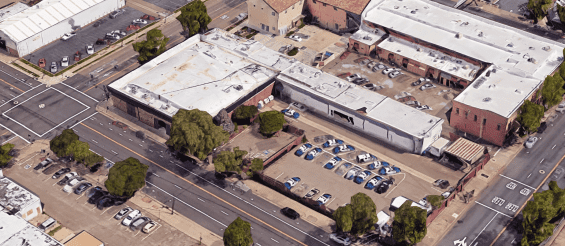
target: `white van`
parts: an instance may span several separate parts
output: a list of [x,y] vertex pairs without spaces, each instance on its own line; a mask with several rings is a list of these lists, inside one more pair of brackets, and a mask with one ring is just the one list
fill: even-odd
[[415,202],[405,197],[401,196],[398,197],[394,198],[393,198],[391,202],[390,209],[392,211],[394,211],[404,204],[404,202],[409,201],[413,202],[412,203],[411,206],[415,206],[423,209],[427,211],[427,215],[431,214],[432,210],[432,209],[431,205],[427,204],[425,204],[425,205],[421,203]]
[[79,180],[75,178],[76,179],[70,180],[68,184],[64,186],[63,191],[67,193],[73,192],[72,191],[74,186],[78,184],[80,182]]
[[56,224],[56,220],[52,218],[49,218],[38,227],[41,231],[46,232],[44,231],[52,227]]

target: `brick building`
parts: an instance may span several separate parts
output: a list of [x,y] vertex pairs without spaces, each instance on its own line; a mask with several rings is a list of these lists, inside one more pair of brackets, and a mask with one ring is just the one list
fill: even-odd
[[[564,45],[496,22],[427,0],[393,0],[380,2],[366,11],[363,15],[361,31],[376,34],[383,35],[381,39],[368,47],[374,47],[374,55],[382,60],[395,64],[413,73],[432,78],[435,82],[451,87],[465,89],[453,101],[450,125],[466,133],[477,136],[497,145],[501,145],[523,102],[530,99],[539,88],[546,76],[552,74],[562,62]],[[358,41],[350,38],[350,50],[355,46]]]
[[313,21],[321,26],[334,32],[348,32],[359,28],[361,21],[361,15],[371,1],[367,0],[306,0],[305,7],[313,17]]
[[248,8],[248,26],[257,30],[260,30],[278,35],[285,35],[291,28],[300,24],[300,19],[304,4],[304,0],[250,0],[247,2]]
[[[217,28],[203,35],[196,35],[169,50],[147,63],[112,83],[108,87],[111,94],[110,101],[117,108],[138,119],[142,122],[157,129],[164,127],[169,134],[173,115],[180,109],[198,109],[204,111],[215,117],[223,108],[230,114],[240,105],[259,105],[259,102],[268,102],[268,98],[272,93],[277,66],[284,66],[286,60],[292,61],[283,57],[279,59],[280,53],[266,48],[254,41],[244,41],[233,39]],[[276,63],[273,68],[262,65],[258,61]]]

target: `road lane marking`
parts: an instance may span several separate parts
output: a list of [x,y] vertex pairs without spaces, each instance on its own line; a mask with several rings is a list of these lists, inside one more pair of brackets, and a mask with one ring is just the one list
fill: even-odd
[[506,176],[501,174],[498,174],[501,176],[508,179],[520,184],[530,188],[532,189],[536,189],[534,187],[527,185],[521,182]]
[[495,214],[492,218],[487,224],[479,233],[475,238],[469,245],[473,245],[473,244],[475,241],[488,226],[494,219],[498,214],[499,213]]
[[279,243],[279,242],[272,238],[271,239],[271,240],[277,243]]
[[7,143],[13,139],[17,137],[15,136],[11,137],[11,138],[7,140],[0,144],[5,145],[3,144]]
[[93,118],[91,118],[91,117],[97,114],[99,112],[97,112],[93,113],[93,114],[78,122],[69,128],[73,129],[71,128],[73,128],[80,123],[81,123],[86,120],[89,119],[90,117],[92,121],[93,120],[95,119]]
[[[213,197],[226,204],[236,209],[242,213],[250,217],[274,230],[287,237],[297,242],[301,245],[308,246],[300,241],[281,231],[273,226],[254,216],[240,208],[232,204],[212,193],[179,175],[165,168],[159,164],[136,152],[121,144],[109,137],[108,137],[83,123],[80,124],[90,130],[100,135],[121,147],[135,154],[141,158],[159,167],[175,176],[184,181],[190,184]],[[305,232],[295,227],[260,208],[242,199],[223,189],[211,182],[203,178],[198,175],[195,175],[202,179],[220,189],[225,191],[235,197],[254,207],[259,210],[277,219],[281,222],[306,235],[313,238],[319,242],[324,245],[329,246],[329,245],[316,238]],[[180,167],[188,171],[189,170],[177,164]],[[194,174],[193,172],[189,171],[190,173]],[[162,191],[166,193],[163,189]]]
[[221,211],[223,214],[228,215],[229,215],[229,214],[223,211]]
[[63,82],[64,83],[60,83],[76,91],[92,100],[98,103],[99,101],[86,94],[85,93],[80,91],[75,88],[68,85]]
[[206,202],[202,199],[200,198],[196,198],[199,200],[203,202]]
[[[111,76],[103,80],[91,87],[84,91],[83,92],[85,93],[90,90],[94,88],[102,83],[120,73],[116,73]],[[136,64],[139,64],[137,63],[133,63],[129,65],[129,66],[122,70],[123,71],[127,70],[127,69]]]
[[544,158],[542,158],[542,161],[541,159],[540,164],[544,161]]
[[211,20],[213,21],[217,19],[226,14],[232,10],[237,8],[243,4],[247,2],[245,1],[243,2],[223,13],[219,15],[213,19]]
[[553,149],[557,146],[555,145],[551,148]]
[[12,101],[30,91],[31,91],[40,86],[44,84],[41,84],[37,86],[32,88],[17,96],[7,101],[1,105],[0,106],[1,107]]
[[477,201],[474,202],[476,203],[483,206],[484,207],[489,209],[495,212],[505,216],[509,218],[513,218],[512,217],[501,212],[497,211],[497,210],[490,207]]
[[9,83],[2,79],[0,79],[0,81],[4,82],[5,83],[18,90],[22,92],[23,93],[24,93],[26,92],[13,85]]
[[177,185],[173,185],[177,188],[179,189],[183,189]]

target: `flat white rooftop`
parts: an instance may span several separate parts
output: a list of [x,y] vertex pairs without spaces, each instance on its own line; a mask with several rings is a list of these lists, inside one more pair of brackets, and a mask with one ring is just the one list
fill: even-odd
[[147,63],[111,84],[109,86],[144,104],[154,108],[170,116],[174,115],[180,108],[187,109],[196,108],[205,111],[214,116],[222,109],[227,107],[268,81],[276,75],[275,71],[260,65],[245,57],[214,44],[202,42],[200,35],[195,35],[186,41],[174,47]]
[[62,244],[37,228],[19,216],[9,215],[3,212],[0,212],[0,246],[13,246],[17,245],[36,246],[64,246]]
[[10,206],[12,209],[16,209],[20,210],[25,208],[29,205],[38,201],[40,198],[23,187],[14,182],[8,178],[4,177],[5,178],[0,178],[0,204],[6,211]]
[[337,77],[301,63],[298,63],[293,66],[281,72],[277,79],[285,82],[323,98],[329,101],[333,101],[351,110],[366,113],[366,116],[378,122],[391,126],[412,136],[423,138],[432,129],[443,122],[443,119],[433,116],[375,92],[362,88]]
[[365,30],[365,25],[361,25],[361,28],[350,37],[352,39],[367,45],[372,45],[379,40],[386,34],[384,31],[376,29],[375,30],[371,30],[367,28],[369,30]]
[[508,118],[521,106],[523,101],[531,95],[544,81],[536,78],[529,78],[491,67],[484,73],[476,79],[474,83],[469,86],[453,100],[476,108],[493,112],[504,117]]
[[494,64],[505,70],[532,76],[538,79],[543,79],[560,65],[563,58],[563,52],[564,45],[481,17],[427,0],[381,0],[380,4],[365,13],[363,19],[426,42],[440,46],[478,60]]

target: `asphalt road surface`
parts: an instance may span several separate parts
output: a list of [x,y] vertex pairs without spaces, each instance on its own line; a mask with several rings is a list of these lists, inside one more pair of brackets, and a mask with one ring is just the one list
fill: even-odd
[[[559,114],[558,118],[553,122],[543,134],[535,135],[541,138],[532,149],[523,149],[499,176],[493,177],[490,185],[474,203],[470,208],[438,245],[454,245],[454,241],[465,239],[466,245],[473,246],[490,245],[514,216],[520,211],[531,196],[541,185],[545,178],[560,164],[565,153],[565,128],[561,126],[565,124],[564,116]],[[514,230],[506,230],[494,245],[519,245],[521,238]]]

